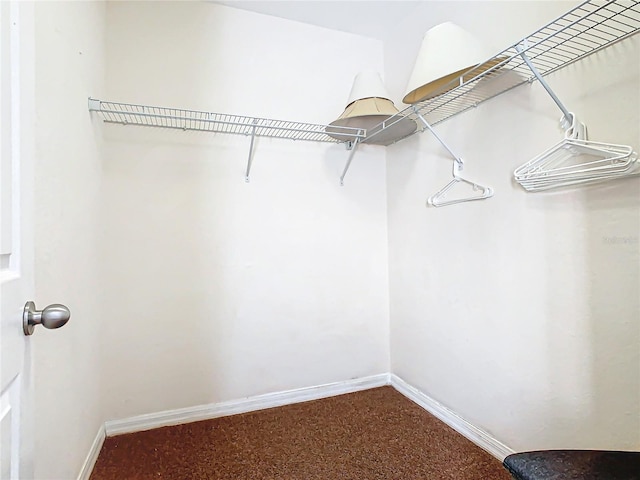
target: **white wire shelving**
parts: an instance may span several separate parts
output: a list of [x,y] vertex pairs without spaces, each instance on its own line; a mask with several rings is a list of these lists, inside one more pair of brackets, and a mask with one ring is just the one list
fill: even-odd
[[341,183],[355,151],[355,146],[366,137],[366,130],[362,128],[331,126],[331,136],[326,133],[326,125],[225,114],[191,110],[105,101],[89,98],[88,103],[89,111],[95,112],[107,123],[163,128],[214,133],[246,135],[251,138],[245,176],[245,181],[248,183],[252,164],[255,137],[265,137],[305,141],[333,143],[346,143],[348,148],[352,150],[346,167],[341,179]]
[[396,139],[394,143],[427,129],[426,124],[433,126],[525,83],[532,83],[537,77],[524,59],[528,60],[541,76],[547,75],[640,31],[640,0],[588,0],[484,62],[470,69],[444,86],[429,99],[410,106],[368,130],[350,127],[340,127],[191,110],[112,102],[89,98],[89,110],[95,112],[107,123],[229,134],[240,134],[251,138],[245,180],[249,181],[255,136],[295,140],[346,144],[351,151],[340,180],[342,184],[358,145],[372,142],[395,124],[409,118],[423,127],[406,136]]
[[[588,0],[479,65],[467,71],[441,88],[442,95],[435,92],[433,98],[411,105],[368,131],[363,143],[367,143],[396,123],[407,117],[419,122],[421,116],[432,126],[444,121],[498,95],[525,83],[534,81],[536,77],[523,59],[522,52],[526,54],[532,63],[542,75],[547,75],[602,49],[637,33],[640,29],[640,0]],[[396,141],[426,130],[422,128]],[[488,70],[486,65],[493,65]]]
[[324,125],[296,122],[200,111],[123,103],[105,101],[89,98],[89,110],[98,113],[105,122],[126,125],[133,125],[215,133],[232,134],[261,137],[267,137],[306,141],[339,143],[356,139],[365,139],[365,129],[349,127],[332,127],[332,133],[333,137],[326,134]]

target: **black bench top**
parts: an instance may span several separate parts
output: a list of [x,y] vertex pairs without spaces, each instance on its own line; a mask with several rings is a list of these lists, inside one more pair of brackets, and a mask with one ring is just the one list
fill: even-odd
[[504,461],[504,465],[517,480],[640,480],[640,452],[607,451],[591,450],[547,450],[519,453],[508,456]]

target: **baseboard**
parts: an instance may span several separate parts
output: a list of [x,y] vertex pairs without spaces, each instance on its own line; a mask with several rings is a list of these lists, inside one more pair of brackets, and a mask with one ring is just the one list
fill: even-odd
[[437,418],[480,447],[501,461],[507,456],[515,452],[500,442],[485,431],[473,425],[449,409],[427,395],[407,383],[395,374],[390,374],[390,384],[399,392],[429,412]]
[[106,438],[104,425],[100,425],[100,427],[90,449],[77,478],[77,480],[89,480],[91,474],[99,455],[101,449],[105,439]]
[[147,430],[155,428],[204,420],[276,407],[291,404],[320,399],[382,386],[390,385],[403,395],[426,410],[465,437],[501,461],[514,451],[493,437],[487,432],[473,425],[454,412],[406,382],[395,374],[381,374],[358,379],[255,396],[242,399],[165,411],[105,422],[104,430],[99,431],[78,480],[87,480],[97,457],[105,437]]
[[304,388],[261,395],[238,400],[165,411],[105,422],[105,429],[107,437],[157,428],[243,413],[297,403],[314,400],[389,385],[389,375],[387,373],[351,380]]

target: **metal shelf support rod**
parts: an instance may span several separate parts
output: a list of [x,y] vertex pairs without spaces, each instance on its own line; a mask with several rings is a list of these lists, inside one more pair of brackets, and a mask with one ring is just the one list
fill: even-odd
[[[565,118],[569,123],[573,119],[571,114],[553,91],[546,81],[524,52],[522,45],[517,45],[516,49],[527,65],[532,72],[540,83],[558,106],[562,112]],[[527,49],[526,41],[523,46]]]
[[448,145],[444,141],[435,131],[419,112],[416,108],[415,110],[415,114],[421,121],[424,125],[435,137],[454,159],[458,165],[458,166],[462,167],[463,163],[464,163],[462,159],[454,153]]
[[353,142],[348,159],[342,174],[340,178],[340,185],[344,187],[344,179],[349,168],[357,148],[360,142],[360,138],[356,138]]
[[250,170],[252,165],[254,146],[254,144],[256,129],[257,120],[254,120],[254,124],[252,128],[251,138],[247,165],[245,177],[245,182],[249,184],[250,178]]

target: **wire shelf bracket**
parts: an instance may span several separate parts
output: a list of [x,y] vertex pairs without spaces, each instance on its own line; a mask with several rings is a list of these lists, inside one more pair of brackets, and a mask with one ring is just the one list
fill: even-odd
[[342,174],[340,178],[340,185],[344,187],[344,179],[350,166],[355,153],[360,141],[358,138],[353,141],[348,143],[347,147],[350,151],[345,167]]
[[521,46],[516,46],[516,50],[529,68],[534,76],[533,78],[537,79],[559,108],[563,115],[560,120],[560,126],[565,129],[566,138],[572,138],[582,140],[587,140],[586,127],[583,123],[579,122],[575,114],[568,109],[555,93],[531,60],[525,53],[528,46],[526,39]]
[[250,145],[246,171],[245,178],[245,182],[249,184],[250,178],[250,172],[252,164],[254,148],[254,143],[256,131],[256,125],[254,120],[254,125],[252,128]]
[[252,164],[256,137],[260,137],[329,143],[346,143],[348,148],[366,138],[366,129],[354,127],[331,127],[331,137],[326,132],[327,125],[315,124],[217,113],[173,108],[103,101],[89,97],[88,102],[88,109],[101,117],[105,123],[174,129],[214,133],[246,135],[251,137],[250,148],[244,180],[248,182]]

